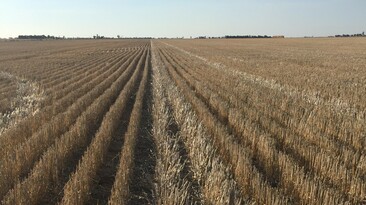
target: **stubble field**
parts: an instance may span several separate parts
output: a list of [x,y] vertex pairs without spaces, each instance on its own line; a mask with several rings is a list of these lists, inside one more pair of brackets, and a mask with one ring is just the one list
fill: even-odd
[[175,40],[138,40],[28,41],[0,42],[0,204],[258,204],[366,204],[366,38],[319,39]]

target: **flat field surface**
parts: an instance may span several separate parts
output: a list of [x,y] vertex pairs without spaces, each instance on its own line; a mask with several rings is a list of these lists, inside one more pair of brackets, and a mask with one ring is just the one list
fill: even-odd
[[76,40],[32,41],[0,41],[0,204],[243,204],[361,204],[366,202],[366,38],[314,38],[308,39],[262,39],[146,40]]

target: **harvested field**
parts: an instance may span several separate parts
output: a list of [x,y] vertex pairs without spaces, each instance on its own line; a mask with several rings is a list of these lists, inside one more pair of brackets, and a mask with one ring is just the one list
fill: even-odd
[[189,204],[366,204],[366,58],[366,39],[358,38],[314,39],[178,40],[79,40],[0,42],[0,200],[2,204]]

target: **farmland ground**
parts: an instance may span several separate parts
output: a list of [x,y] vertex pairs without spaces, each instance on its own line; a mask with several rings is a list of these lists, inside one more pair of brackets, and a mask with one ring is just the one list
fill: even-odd
[[366,40],[362,38],[332,39],[169,40],[31,41],[0,42],[0,204],[215,204],[366,204],[366,58]]

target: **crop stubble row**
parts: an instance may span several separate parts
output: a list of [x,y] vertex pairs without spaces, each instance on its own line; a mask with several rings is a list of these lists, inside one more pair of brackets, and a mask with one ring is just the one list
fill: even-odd
[[[273,133],[269,135],[267,134],[267,138],[273,138],[277,141],[276,137],[281,135],[285,131],[286,127],[281,126],[281,124],[276,124],[271,126],[271,125],[272,122],[277,120],[274,118],[269,118],[269,120],[265,121],[265,116],[269,115],[265,113],[261,115],[260,109],[256,110],[255,107],[251,109],[248,109],[249,113],[243,113],[243,115],[239,114],[242,112],[241,109],[234,109],[230,108],[229,112],[227,106],[228,104],[231,108],[233,106],[229,103],[227,102],[225,103],[219,103],[219,104],[214,102],[213,105],[211,102],[213,98],[216,102],[217,101],[217,97],[216,95],[212,95],[213,91],[209,91],[211,86],[206,87],[202,86],[200,81],[196,81],[193,87],[191,83],[192,88],[198,96],[202,96],[201,97],[206,103],[210,109],[211,112],[216,113],[217,113],[219,119],[222,118],[225,122],[225,118],[227,120],[228,116],[228,112],[232,115],[229,117],[229,123],[228,125],[230,129],[228,130],[232,130],[233,126],[231,126],[236,124],[236,123],[241,121],[241,124],[246,119],[248,115],[253,117],[254,117],[254,125],[253,123],[249,124],[243,124],[246,126],[243,126],[240,130],[241,132],[244,131],[243,128],[247,129],[251,127],[252,126],[256,126],[254,127],[254,131],[258,128],[260,132],[254,133],[256,132],[249,132],[251,130],[246,130],[250,135],[251,139],[249,137],[248,141],[250,146],[254,146],[254,144],[250,144],[250,140],[255,140],[254,136],[257,135],[262,135],[266,136],[266,134],[262,132],[267,130]],[[347,170],[349,171],[342,172],[342,169],[338,169],[341,164],[337,161],[334,161],[335,165],[333,167],[327,166],[325,166],[321,164],[316,164],[320,167],[315,167],[317,168],[325,170],[322,174],[327,174],[327,175],[325,180],[327,184],[330,177],[331,182],[332,180],[336,181],[342,178],[337,175],[341,174],[345,174],[346,176],[340,183],[344,183],[342,184],[337,183],[339,184],[332,185],[331,183],[330,188],[334,188],[335,189],[330,189],[331,190],[327,193],[332,196],[333,192],[337,193],[338,186],[343,192],[348,192],[351,196],[349,197],[357,197],[355,198],[347,199],[347,200],[359,202],[362,200],[362,192],[363,188],[362,187],[364,183],[362,176],[358,171],[352,173],[351,170]],[[272,143],[273,144],[271,149],[274,149],[275,147],[282,149],[283,152],[284,150],[284,154],[289,154],[290,158],[286,159],[288,163],[293,164],[292,166],[296,168],[298,162],[302,166],[301,158],[302,156],[298,153],[296,153],[299,149],[301,151],[307,148],[306,146],[302,146],[303,142],[297,139],[297,137],[289,140],[287,138],[292,136],[287,134],[285,138],[285,139],[289,141],[286,143],[292,143],[292,141],[299,141],[299,142],[296,147],[292,149],[288,147],[281,148],[277,143],[277,145]],[[267,160],[262,158],[259,162],[269,167],[273,160],[276,161],[282,158],[274,157],[267,154],[268,155]],[[207,77],[203,77],[208,75],[209,71],[205,71],[203,76],[199,77],[200,76],[195,74],[184,78],[188,81],[194,82],[195,76],[202,81],[204,80],[202,79],[207,79]],[[314,176],[312,172],[310,172],[311,176],[308,180],[312,181],[311,180],[312,177],[316,179],[316,183],[317,183],[323,179],[324,179],[322,175],[321,178],[317,177],[316,175]],[[230,83],[228,82],[222,82],[221,78],[218,75],[215,79],[216,81],[220,81],[221,85],[226,85]],[[328,161],[332,159],[332,157],[322,155],[324,156],[320,155],[320,157],[325,157],[323,159]],[[325,185],[320,184],[321,188],[318,189],[323,191],[328,189]],[[235,118],[235,115],[242,117],[240,118],[234,119],[230,119],[231,118],[233,114]],[[270,125],[270,126],[265,127],[263,125],[259,124],[259,128],[257,123],[268,124]],[[180,62],[173,62],[172,64],[178,65],[182,65],[182,63]],[[278,128],[282,129],[282,133],[275,132]],[[329,172],[329,168],[330,169],[334,170],[336,168],[335,173]],[[301,169],[299,174],[299,170],[295,176],[301,176]],[[223,94],[228,93],[232,94],[231,93],[227,91],[229,90],[224,90]],[[287,156],[280,153],[280,157],[285,157]],[[283,172],[288,171],[288,168],[284,169],[283,167]],[[180,69],[179,72],[182,73],[184,69]],[[234,89],[237,87],[231,87],[228,89]],[[342,198],[341,193],[337,197]],[[276,152],[275,151],[272,155],[276,156]],[[322,199],[322,198],[317,197],[318,201]],[[258,145],[259,144],[261,143],[253,141]],[[329,200],[326,196],[324,200]],[[266,108],[262,108],[261,110],[266,110]],[[171,51],[167,53],[175,53]],[[303,153],[308,154],[309,151]],[[273,169],[275,168],[271,167],[267,168]],[[250,111],[255,111],[251,114]],[[294,150],[295,154],[291,153]],[[219,90],[219,86],[218,88],[214,90]],[[256,91],[260,88],[256,88],[256,90],[254,91]],[[216,108],[211,106],[214,106],[216,104]],[[313,150],[313,157],[315,155]],[[271,174],[273,171],[269,170]],[[331,203],[325,201],[324,203]],[[266,150],[264,149],[257,149],[260,150]],[[262,119],[259,122],[258,119]],[[268,139],[264,138],[264,139],[268,141]],[[299,192],[303,194],[303,191]],[[271,110],[272,112],[276,114],[276,113]],[[228,96],[228,101],[230,96]],[[285,144],[287,146],[291,146],[286,144]],[[306,195],[306,193],[304,197],[308,196]],[[268,108],[272,109],[272,107]],[[284,145],[279,144],[282,146]],[[201,67],[203,67],[202,64]],[[241,134],[240,131],[239,134]],[[292,134],[291,131],[290,134]],[[333,196],[333,199],[335,200]],[[192,64],[191,67],[192,69]],[[357,166],[352,166],[355,167]]]

